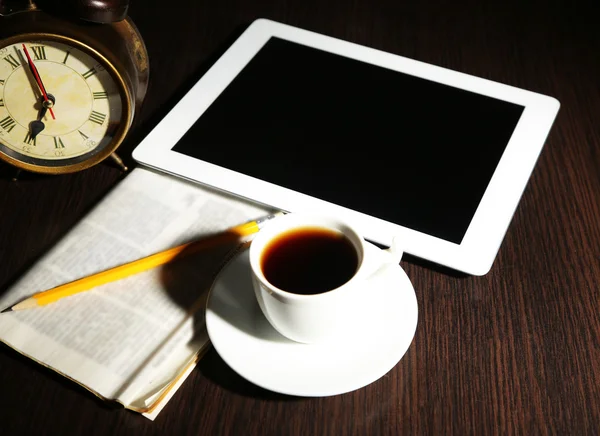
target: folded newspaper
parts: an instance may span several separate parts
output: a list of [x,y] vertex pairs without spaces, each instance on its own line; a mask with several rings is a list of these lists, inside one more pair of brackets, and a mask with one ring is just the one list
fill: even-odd
[[[192,370],[209,343],[204,323],[205,300],[215,275],[236,249],[236,242],[200,252],[163,266],[62,299],[50,305],[21,311],[7,312],[0,315],[0,340],[24,355],[78,383],[103,399],[114,401],[153,420]],[[192,240],[212,235],[270,212],[262,207],[168,175],[136,167],[69,232],[0,297],[0,311],[38,292],[148,255]]]

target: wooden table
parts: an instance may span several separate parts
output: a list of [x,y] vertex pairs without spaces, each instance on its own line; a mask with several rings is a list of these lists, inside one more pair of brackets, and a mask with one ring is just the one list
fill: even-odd
[[[299,435],[396,434],[459,435],[504,434],[537,435],[591,435],[600,433],[600,86],[600,34],[597,16],[585,2],[543,2],[464,0],[425,2],[393,0],[223,0],[217,1],[183,0],[168,6],[165,2],[132,0],[130,14],[144,36],[151,58],[149,91],[135,130],[120,151],[131,167],[131,150],[252,19],[265,17],[441,66],[554,96],[561,101],[562,107],[490,273],[482,277],[463,276],[411,258],[401,263],[415,286],[420,315],[414,341],[403,359],[384,377],[363,389],[340,396],[310,399],[292,398],[267,392],[248,383],[229,369],[214,350],[210,351],[154,423],[129,411],[108,407],[85,390],[5,347],[0,347],[0,383],[1,388],[0,434],[80,434]],[[122,173],[108,161],[82,173],[56,177],[25,175],[15,184],[4,167],[0,184],[0,286],[5,285],[45,251],[118,181]]]

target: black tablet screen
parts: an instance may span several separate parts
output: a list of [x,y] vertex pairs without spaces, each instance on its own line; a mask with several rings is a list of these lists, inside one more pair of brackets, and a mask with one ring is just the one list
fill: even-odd
[[521,106],[272,37],[258,53],[174,147],[174,151],[190,156],[456,243],[461,242],[490,179],[523,111]]

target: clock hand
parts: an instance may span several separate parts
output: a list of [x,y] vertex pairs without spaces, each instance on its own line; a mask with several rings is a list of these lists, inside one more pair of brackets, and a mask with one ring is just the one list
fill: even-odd
[[29,128],[30,126],[30,133],[31,139],[35,139],[35,138],[40,132],[44,130],[45,126],[44,122],[37,120],[35,120],[30,123]]
[[41,104],[41,108],[40,112],[38,116],[38,120],[42,120],[45,115],[48,109],[50,109],[55,103],[55,97],[51,94],[47,94],[48,100],[48,102],[45,101],[43,97],[42,98]]
[[42,81],[38,71],[33,62],[25,45],[26,44],[22,44],[22,46],[27,58],[29,67],[43,95],[44,100],[42,104],[49,110],[51,114],[53,119],[55,119],[55,116],[52,107],[55,103],[49,99]]
[[[33,140],[36,136],[44,130],[45,125],[42,120],[45,115],[48,108],[47,105],[44,105],[45,102],[42,96],[42,106],[39,113],[38,118],[30,123],[30,135]],[[55,98],[52,94],[48,94],[47,96],[49,100],[53,103],[55,102]]]

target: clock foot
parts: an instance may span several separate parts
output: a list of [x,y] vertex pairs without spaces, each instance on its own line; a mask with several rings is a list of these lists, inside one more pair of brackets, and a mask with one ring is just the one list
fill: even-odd
[[112,153],[110,156],[117,165],[125,172],[128,170],[127,165],[126,167],[122,160],[116,153]]
[[13,181],[11,182],[16,182],[18,180],[18,176],[19,176],[22,170],[17,168],[11,179]]

